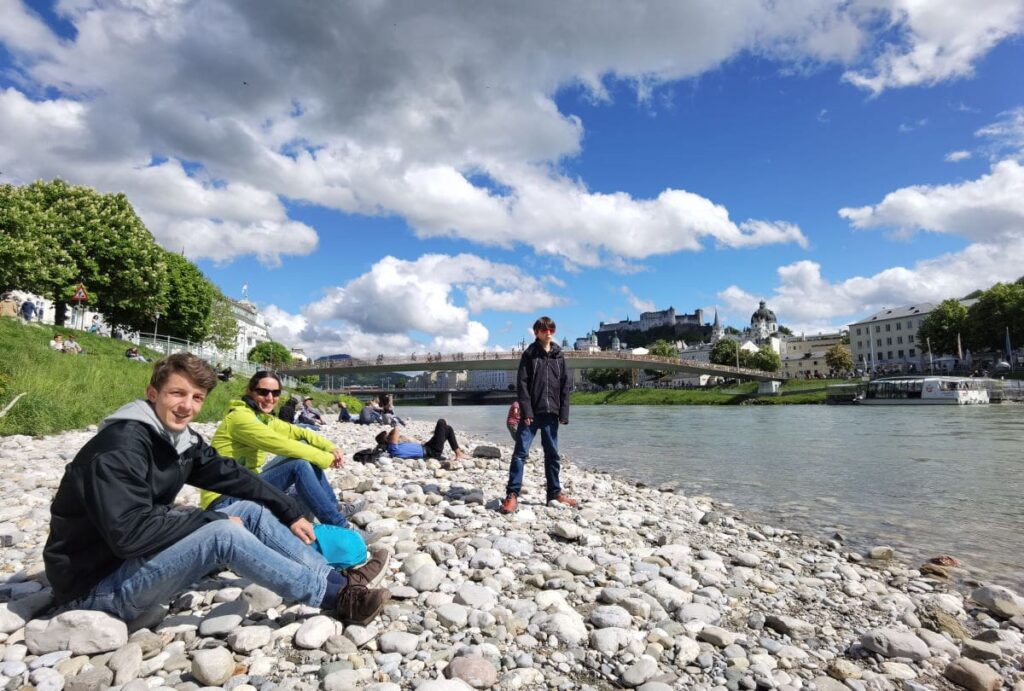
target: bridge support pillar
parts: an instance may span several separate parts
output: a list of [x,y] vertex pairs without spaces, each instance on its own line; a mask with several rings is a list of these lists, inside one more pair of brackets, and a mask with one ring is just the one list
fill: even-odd
[[773,380],[771,381],[765,381],[759,382],[758,389],[758,395],[773,395],[779,393],[782,382]]
[[435,404],[445,406],[452,406],[452,396],[451,392],[443,392],[439,393],[435,396]]

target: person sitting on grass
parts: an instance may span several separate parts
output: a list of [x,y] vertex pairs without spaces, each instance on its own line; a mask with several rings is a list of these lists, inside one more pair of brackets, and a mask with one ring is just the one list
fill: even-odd
[[[57,603],[67,608],[99,610],[130,622],[152,607],[167,602],[201,578],[225,567],[291,601],[322,608],[346,624],[366,625],[390,598],[388,590],[372,590],[365,585],[379,576],[373,562],[343,574],[331,568],[320,553],[311,547],[315,532],[296,501],[229,458],[220,455],[189,427],[218,380],[207,364],[191,353],[178,353],[156,362],[144,399],[128,403],[102,422],[98,431],[67,466],[51,506],[50,531],[43,553],[46,574]],[[204,489],[225,493],[241,498],[220,512],[172,504],[185,483]]]
[[64,352],[71,354],[83,354],[85,350],[78,344],[73,335],[69,335],[64,342]]
[[131,360],[141,362],[147,362],[146,358],[140,354],[138,347],[129,347],[125,352],[125,357]]
[[[315,432],[281,420],[272,414],[282,390],[280,377],[274,372],[260,370],[251,377],[242,399],[230,401],[227,413],[212,437],[211,444],[218,453],[236,459],[240,464],[256,473],[266,482],[283,491],[294,490],[321,523],[344,527],[349,527],[347,516],[360,510],[362,506],[346,506],[344,511],[340,510],[338,499],[324,472],[327,468],[342,468],[345,454],[329,440]],[[200,500],[202,507],[220,510],[238,500],[232,496],[219,495],[211,491],[203,491]]]
[[379,433],[375,438],[379,446],[386,447],[391,457],[404,459],[417,458],[426,458],[441,459],[443,455],[445,442],[449,444],[457,459],[461,460],[469,457],[459,447],[453,428],[443,419],[439,419],[436,424],[434,432],[430,440],[424,443],[414,440],[403,438],[398,427]]
[[61,352],[65,352],[64,343],[64,338],[62,334],[54,334],[53,337],[49,343],[49,348],[56,351]]

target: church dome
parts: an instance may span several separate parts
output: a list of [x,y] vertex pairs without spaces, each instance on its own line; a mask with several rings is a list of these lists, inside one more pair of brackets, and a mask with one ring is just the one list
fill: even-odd
[[766,307],[766,304],[764,300],[760,301],[758,310],[754,312],[751,318],[751,325],[759,323],[776,323],[777,319],[775,313]]

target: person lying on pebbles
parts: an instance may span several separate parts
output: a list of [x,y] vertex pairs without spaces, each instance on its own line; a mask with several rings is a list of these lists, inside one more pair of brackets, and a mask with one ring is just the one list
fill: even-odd
[[424,443],[402,437],[398,426],[380,433],[375,438],[379,446],[386,447],[391,457],[404,459],[423,458],[442,459],[445,443],[449,444],[457,460],[462,460],[469,457],[460,448],[453,428],[442,418],[437,421],[433,434],[429,440]]
[[[385,566],[379,559],[344,574],[334,570],[311,545],[316,536],[297,502],[231,459],[221,456],[189,426],[218,380],[206,362],[192,354],[178,353],[156,363],[144,399],[128,403],[105,420],[97,432],[67,467],[51,506],[50,532],[43,554],[46,574],[57,602],[69,609],[99,610],[130,622],[152,606],[168,601],[191,584],[224,566],[285,598],[324,609],[345,623],[364,624],[374,619],[391,596],[387,590],[367,588]],[[218,511],[171,505],[184,483],[242,499]]]

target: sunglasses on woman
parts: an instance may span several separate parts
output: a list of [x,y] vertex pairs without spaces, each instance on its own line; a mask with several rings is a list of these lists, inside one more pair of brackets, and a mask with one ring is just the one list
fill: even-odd
[[270,389],[259,387],[253,389],[253,392],[260,396],[264,397],[271,396],[276,398],[281,396],[282,390],[280,389]]

